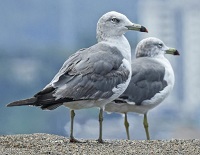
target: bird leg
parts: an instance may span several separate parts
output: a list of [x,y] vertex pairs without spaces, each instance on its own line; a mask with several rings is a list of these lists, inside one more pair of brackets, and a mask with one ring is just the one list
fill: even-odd
[[144,114],[143,124],[145,129],[146,135],[147,140],[150,140],[150,134],[149,136],[148,126],[147,113]]
[[74,138],[73,133],[73,127],[75,114],[74,110],[70,110],[71,116],[71,122],[70,135],[70,142],[75,143],[80,142],[80,141]]
[[103,115],[103,110],[104,109],[100,108],[99,117],[99,137],[97,141],[100,143],[103,143],[104,142],[102,138],[102,129]]
[[127,139],[130,140],[129,129],[129,123],[127,117],[127,113],[125,112],[124,124],[126,129]]

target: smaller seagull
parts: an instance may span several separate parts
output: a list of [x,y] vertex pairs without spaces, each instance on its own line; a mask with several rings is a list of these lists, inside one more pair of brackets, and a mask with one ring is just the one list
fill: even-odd
[[73,125],[75,114],[74,110],[96,107],[100,108],[99,117],[99,135],[98,142],[103,143],[102,134],[103,110],[106,104],[109,103],[120,96],[126,89],[131,79],[131,49],[128,41],[124,35],[128,30],[133,30],[143,32],[147,32],[146,28],[138,24],[133,23],[124,15],[115,11],[111,11],[103,15],[99,20],[97,24],[97,37],[98,43],[88,48],[82,49],[75,53],[65,61],[62,67],[49,84],[42,90],[30,98],[13,102],[7,105],[7,107],[28,105],[37,106],[44,110],[45,109],[52,110],[62,105],[63,105],[71,109],[71,119],[70,142],[80,142],[73,137]]
[[131,80],[127,89],[121,96],[105,106],[105,111],[110,112],[114,112],[121,113],[125,114],[124,123],[126,129],[127,137],[130,140],[129,129],[129,124],[127,118],[127,112],[133,112],[137,113],[144,114],[143,124],[145,129],[147,139],[150,140],[149,132],[148,129],[147,112],[151,109],[155,107],[163,101],[169,94],[172,90],[175,81],[174,74],[172,67],[169,61],[165,58],[165,54],[179,55],[179,53],[176,49],[167,47],[161,40],[156,38],[151,37],[142,40],[138,44],[136,48],[136,59],[132,61],[132,75]]

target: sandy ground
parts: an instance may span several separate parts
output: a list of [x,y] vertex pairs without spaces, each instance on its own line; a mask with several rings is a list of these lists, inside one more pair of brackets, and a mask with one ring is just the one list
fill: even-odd
[[3,155],[32,155],[62,155],[67,154],[72,155],[70,154],[76,155],[83,154],[87,155],[90,154],[94,155],[113,154],[119,155],[120,154],[134,155],[138,154],[143,155],[194,155],[200,154],[200,140],[195,139],[191,140],[156,140],[148,141],[144,140],[140,141],[124,140],[105,140],[105,144],[100,144],[93,140],[85,140],[85,143],[69,143],[69,138],[54,135],[44,134],[30,134],[28,135],[10,135],[0,136],[0,154]]

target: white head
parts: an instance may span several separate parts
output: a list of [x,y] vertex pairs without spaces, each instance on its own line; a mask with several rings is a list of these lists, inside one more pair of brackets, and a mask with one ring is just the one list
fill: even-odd
[[141,57],[153,57],[160,56],[160,55],[164,56],[164,54],[166,54],[179,55],[178,51],[174,48],[170,48],[165,45],[160,39],[152,37],[151,37],[144,39],[139,42],[136,48],[135,52],[136,58]]
[[121,36],[127,32],[129,30],[134,30],[143,32],[147,32],[147,29],[141,25],[132,23],[126,16],[120,13],[113,11],[112,11],[103,15],[99,20],[97,24],[97,40],[100,41],[104,40],[107,38],[115,36]]

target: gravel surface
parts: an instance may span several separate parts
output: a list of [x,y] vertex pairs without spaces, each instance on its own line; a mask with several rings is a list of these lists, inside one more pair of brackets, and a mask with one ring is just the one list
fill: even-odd
[[45,155],[62,155],[67,154],[72,155],[70,154],[76,155],[83,154],[87,155],[90,154],[94,155],[113,154],[119,155],[120,154],[134,155],[138,154],[143,155],[141,154],[148,155],[157,155],[155,154],[162,155],[195,155],[200,154],[200,140],[195,139],[193,140],[153,140],[149,141],[143,140],[138,141],[134,140],[135,141],[129,140],[106,140],[104,144],[100,144],[93,140],[85,140],[85,143],[69,143],[69,138],[54,135],[44,134],[31,134],[27,135],[10,135],[0,136],[0,154],[3,155]]

